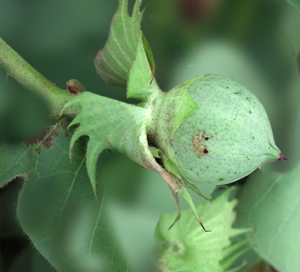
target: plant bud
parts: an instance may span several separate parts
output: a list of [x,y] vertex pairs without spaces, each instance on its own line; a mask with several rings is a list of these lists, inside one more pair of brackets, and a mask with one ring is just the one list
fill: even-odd
[[[165,168],[174,175],[186,181],[219,185],[233,182],[244,177],[266,162],[276,160],[287,160],[275,144],[268,117],[262,105],[255,96],[243,86],[228,77],[208,74],[191,79],[162,96],[159,102],[155,103],[153,124],[155,123],[155,127],[151,126],[150,135],[151,141],[162,153],[161,159]],[[189,108],[181,106],[187,95],[196,103],[194,110],[191,102]],[[181,121],[176,118],[180,111],[194,111],[187,113],[188,117]],[[185,114],[181,112],[181,118]]]

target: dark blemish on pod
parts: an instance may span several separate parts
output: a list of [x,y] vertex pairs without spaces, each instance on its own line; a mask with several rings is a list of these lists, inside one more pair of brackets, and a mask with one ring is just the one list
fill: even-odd
[[223,181],[225,179],[223,178],[219,178],[218,182],[219,181]]
[[212,136],[204,136],[205,132],[203,131],[202,131],[197,135],[193,136],[192,140],[194,148],[195,149],[193,150],[198,152],[198,156],[199,158],[204,156],[208,154],[209,152],[207,148],[207,146],[202,143],[202,140],[208,141]]
[[251,110],[249,110],[249,113],[252,114]]

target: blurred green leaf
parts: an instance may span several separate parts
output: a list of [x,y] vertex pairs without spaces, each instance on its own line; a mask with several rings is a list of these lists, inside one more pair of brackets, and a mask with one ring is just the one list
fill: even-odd
[[128,0],[120,0],[118,9],[113,19],[108,39],[103,49],[99,51],[97,56],[94,61],[97,72],[104,80],[107,85],[124,88],[126,89],[129,72],[135,58],[140,36],[141,35],[140,26],[143,12],[139,12],[141,1],[137,0],[134,5],[132,17],[128,16]]
[[233,190],[229,189],[214,200],[211,205],[207,201],[203,202],[196,207],[204,223],[213,232],[205,233],[194,218],[193,214],[190,209],[182,212],[181,220],[168,232],[169,225],[174,221],[175,214],[165,214],[160,218],[155,231],[156,246],[155,250],[158,257],[159,268],[163,271],[199,271],[200,267],[202,272],[222,272],[223,268],[220,263],[224,257],[228,257],[226,248],[230,245],[230,238],[249,230],[235,230],[231,226],[235,218],[233,210],[238,201],[234,200],[230,201],[228,199]]
[[264,259],[271,263],[275,268],[281,272],[289,272],[300,271],[300,238],[299,234],[300,218],[300,204],[299,200],[300,184],[300,161],[290,172],[280,174],[261,170],[251,177],[243,188],[239,197],[239,204],[237,208],[238,218],[237,217],[238,226],[243,227],[255,227],[256,231],[251,240],[252,244],[254,245],[253,249]]
[[296,54],[297,63],[298,65],[298,70],[300,74],[300,45],[299,43],[298,48]]
[[300,0],[287,0],[290,5],[293,6],[300,14]]
[[34,135],[45,125],[55,124],[54,120],[49,119],[49,113],[46,102],[39,96],[25,89],[17,82],[9,76],[5,80],[5,72],[0,68],[0,142],[2,140],[11,142],[22,141]]
[[[247,237],[242,240],[234,243],[233,243],[223,251],[223,259],[221,262],[222,267],[224,271],[229,272],[233,272],[241,270],[239,269],[245,266],[245,262],[241,263],[238,267],[232,268],[233,265],[239,257],[244,256],[245,253],[250,249],[249,245],[248,244],[250,237]],[[248,246],[245,247],[245,245],[248,245]]]
[[85,166],[84,152],[79,145],[74,146],[73,157],[71,164],[68,155],[68,150],[70,138],[69,134],[66,130],[67,123],[63,120],[60,124],[48,128],[34,139],[17,145],[1,144],[0,149],[0,185],[16,176],[22,176],[26,178],[23,188],[19,195],[17,215],[23,229],[40,253],[59,271],[118,271],[125,271],[129,269],[121,250],[106,211],[105,198],[105,182],[101,181],[97,189],[98,200],[96,199],[91,188]]
[[[0,220],[1,224],[0,229],[1,229],[0,233],[0,245],[2,245],[1,240],[8,240],[19,239],[27,242],[26,238],[21,228],[17,223],[16,218],[16,208],[15,204],[17,200],[19,192],[22,188],[22,179],[17,179],[8,186],[4,188],[1,188],[0,193]],[[7,254],[7,251],[4,253]]]
[[19,254],[18,254],[13,263],[7,272],[27,271],[34,272],[41,272],[39,271],[48,272],[55,272],[56,270],[52,267],[50,265],[33,247],[29,246],[28,246]]

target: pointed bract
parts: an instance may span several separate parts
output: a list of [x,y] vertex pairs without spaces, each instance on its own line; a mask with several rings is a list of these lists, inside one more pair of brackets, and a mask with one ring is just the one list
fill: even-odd
[[112,149],[125,155],[131,159],[141,164],[153,159],[150,149],[148,149],[148,144],[146,136],[145,123],[145,116],[146,112],[143,108],[104,97],[89,92],[85,92],[71,99],[64,108],[76,106],[81,109],[69,126],[78,125],[71,140],[70,147],[70,152],[74,144],[81,136],[88,136],[88,140],[86,156],[86,161],[88,173],[94,192],[96,192],[96,166],[98,158],[101,152],[106,149]]

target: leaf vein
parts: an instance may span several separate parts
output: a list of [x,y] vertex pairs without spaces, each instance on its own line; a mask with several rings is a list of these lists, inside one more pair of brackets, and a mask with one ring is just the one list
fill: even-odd
[[[127,76],[128,71],[124,67],[114,55],[111,51],[109,47],[109,44],[107,44],[106,48],[111,57],[113,58],[116,63],[123,71]],[[126,80],[126,76],[123,76],[121,73],[122,77],[124,77]],[[119,72],[115,70],[115,73],[116,71],[119,75]],[[111,65],[110,67],[112,68]]]
[[125,52],[126,51],[122,49],[119,43],[114,34],[114,28],[112,28],[111,31],[111,36],[115,42],[116,45],[120,51],[120,52],[126,61],[130,68],[131,64],[131,60],[129,59],[128,58]]
[[[102,53],[101,58],[112,71],[123,79],[126,80],[126,77],[125,77],[113,68],[109,63],[104,56],[104,53],[103,55]],[[109,53],[110,53],[109,49],[107,48],[109,47],[105,47],[108,49]],[[101,72],[103,71],[102,69]]]
[[98,224],[100,219],[104,204],[106,189],[105,189],[103,193],[102,198],[101,204],[99,210],[95,224],[91,237],[90,241],[89,254],[91,256],[92,247],[94,238]]
[[107,77],[105,78],[110,78],[114,80],[115,82],[119,82],[122,86],[124,84],[123,80],[112,75],[108,73],[106,73],[102,70],[101,69],[101,73]]
[[[128,37],[128,35],[126,29],[126,22],[124,18],[124,13],[126,14],[126,11],[124,12],[124,8],[125,4],[122,5],[121,15],[123,23],[122,26],[123,24],[124,33],[126,42],[128,46],[129,49],[130,47]],[[130,21],[130,18],[129,19]]]
[[61,212],[59,216],[58,225],[57,231],[56,236],[57,234],[58,233],[61,220],[63,211],[65,207],[70,195],[74,185],[79,172],[82,167],[85,160],[85,158],[83,158],[78,168],[74,174],[74,176],[70,187],[67,193],[67,195],[63,204],[61,208]]

